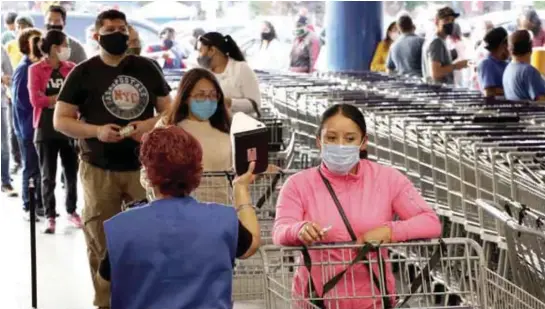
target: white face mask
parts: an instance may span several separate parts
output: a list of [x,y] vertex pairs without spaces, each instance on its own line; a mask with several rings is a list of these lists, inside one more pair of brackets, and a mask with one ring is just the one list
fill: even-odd
[[58,59],[61,61],[67,61],[70,57],[71,53],[71,49],[68,47],[61,47],[61,49],[59,53],[57,53]]

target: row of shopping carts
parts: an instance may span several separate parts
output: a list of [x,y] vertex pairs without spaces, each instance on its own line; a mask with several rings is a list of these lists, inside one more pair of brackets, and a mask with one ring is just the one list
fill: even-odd
[[[545,254],[543,231],[539,232],[545,211],[543,181],[540,175],[544,156],[544,108],[524,102],[509,102],[483,99],[478,93],[369,73],[306,75],[263,74],[259,76],[262,82],[263,120],[270,129],[270,161],[282,169],[277,172],[260,175],[251,190],[261,224],[263,248],[251,259],[237,261],[233,284],[235,308],[380,308],[389,297],[393,304],[400,299],[411,298],[402,307],[425,308],[545,308],[543,269]],[[278,193],[287,178],[302,169],[316,165],[319,159],[316,137],[320,116],[327,107],[336,103],[349,103],[360,107],[366,116],[368,130],[370,159],[396,168],[406,173],[441,218],[444,226],[444,244],[434,241],[384,245],[374,250],[367,261],[353,261],[361,247],[350,244],[333,244],[308,248],[323,258],[309,264],[319,270],[318,277],[323,281],[333,278],[340,270],[349,269],[341,282],[318,302],[309,298],[310,291],[293,292],[294,282],[308,282],[308,278],[295,277],[295,269],[305,266],[301,257],[302,248],[285,248],[272,245],[272,230]],[[231,182],[234,176],[229,172],[212,172],[205,175],[195,195],[201,200],[231,204]],[[396,289],[371,290],[364,294],[353,279],[363,272],[379,271],[381,259],[395,272]],[[434,263],[429,262],[435,253],[440,258]]]

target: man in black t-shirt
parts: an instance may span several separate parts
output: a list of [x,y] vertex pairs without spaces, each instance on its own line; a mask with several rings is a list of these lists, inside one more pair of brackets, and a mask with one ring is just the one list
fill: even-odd
[[[79,171],[84,193],[83,221],[90,265],[95,291],[94,305],[100,308],[109,308],[110,300],[109,285],[97,277],[100,262],[104,255],[106,247],[103,226],[103,222],[120,212],[122,203],[145,198],[146,194],[140,183],[138,149],[141,136],[155,126],[159,116],[154,117],[154,109],[159,113],[164,111],[170,104],[170,89],[161,72],[146,58],[127,54],[129,30],[125,15],[117,10],[109,10],[101,13],[97,18],[95,26],[95,39],[100,43],[100,54],[81,63],[68,76],[59,95],[54,117],[54,125],[55,129],[71,137],[79,139],[81,161]],[[134,131],[127,137],[122,136],[120,129],[129,125],[134,126]]]

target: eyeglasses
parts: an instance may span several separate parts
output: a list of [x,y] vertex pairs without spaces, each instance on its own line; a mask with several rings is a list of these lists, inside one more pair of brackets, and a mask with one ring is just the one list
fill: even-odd
[[199,100],[204,100],[208,99],[215,100],[219,99],[218,94],[218,93],[214,91],[208,92],[201,91],[190,95],[190,97]]

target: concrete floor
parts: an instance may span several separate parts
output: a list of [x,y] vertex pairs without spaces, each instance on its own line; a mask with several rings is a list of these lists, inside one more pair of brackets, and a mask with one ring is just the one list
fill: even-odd
[[[44,223],[44,219],[36,224],[37,236],[38,308],[43,309],[92,309],[92,288],[86,254],[85,241],[82,231],[72,227],[66,219],[66,213],[62,206],[64,198],[64,191],[58,186],[56,194],[58,206],[57,210],[61,215],[57,221],[57,233],[53,235],[46,235],[41,233]],[[2,249],[0,255],[0,298],[2,302],[1,308],[12,309],[26,309],[31,308],[30,239],[30,222],[23,220],[22,201],[20,196],[16,198],[9,198],[4,195],[0,195],[0,208],[2,212],[0,219],[0,242]],[[14,176],[13,186],[18,190],[21,186],[20,177]],[[77,213],[81,213],[82,202],[80,197]]]

